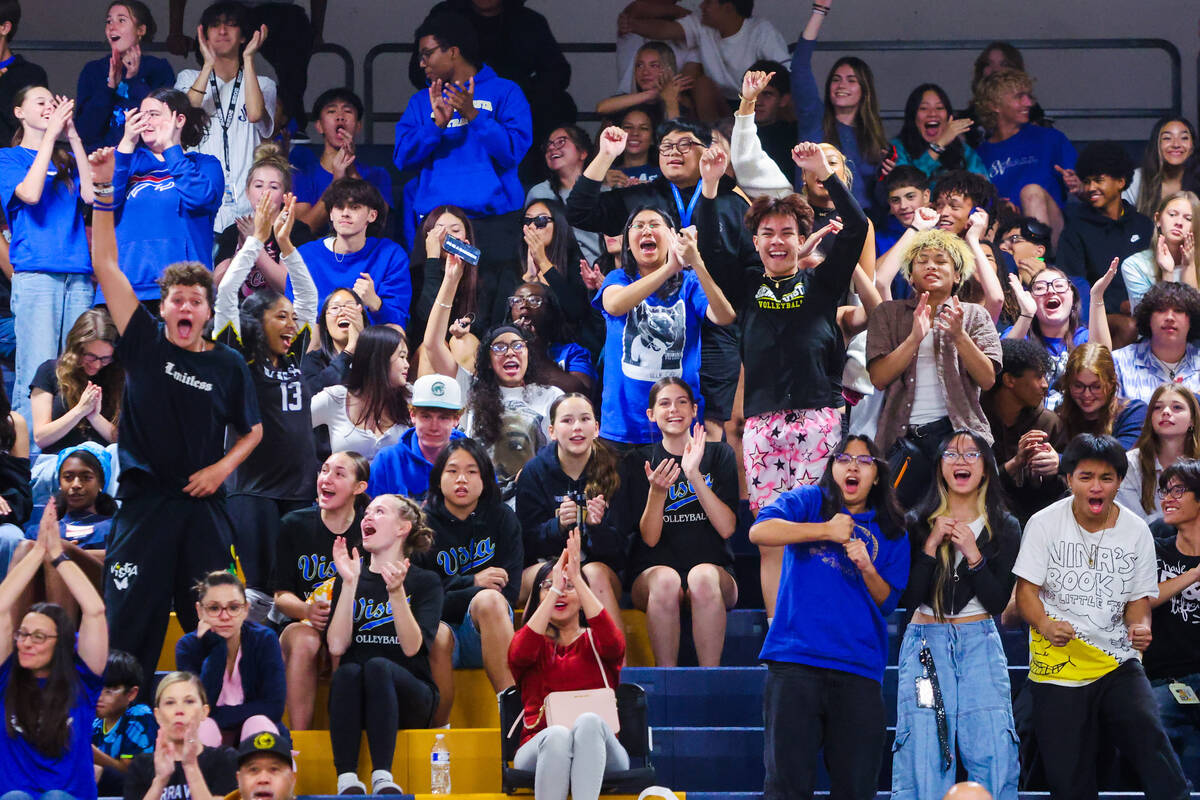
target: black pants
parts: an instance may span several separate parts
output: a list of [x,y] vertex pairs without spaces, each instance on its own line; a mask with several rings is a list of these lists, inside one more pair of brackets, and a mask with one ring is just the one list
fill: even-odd
[[736,329],[732,326],[725,327],[713,325],[705,321],[701,330],[701,364],[699,372],[700,389],[704,399],[704,419],[722,424],[731,419],[741,367],[739,337]]
[[363,663],[343,663],[333,674],[329,698],[330,733],[334,764],[337,773],[356,772],[362,731],[366,731],[372,768],[391,771],[398,729],[429,727],[438,699],[436,688],[418,678],[402,666],[386,658],[376,657]]
[[231,494],[227,501],[230,517],[234,520],[233,539],[237,554],[248,588],[268,591],[273,568],[281,517],[292,511],[310,507],[312,501],[298,500],[281,500],[249,494]]
[[769,662],[764,694],[765,741],[764,746],[765,779],[764,800],[790,800],[813,797],[817,754],[823,747],[825,764],[831,780],[830,800],[873,800],[876,794],[878,773],[885,740],[885,710],[880,682],[846,672],[783,662]]
[[[300,132],[306,127],[308,116],[304,101],[308,78],[308,70],[314,44],[314,31],[308,16],[300,5],[269,3],[249,9],[251,30],[246,33],[247,41],[255,30],[265,24],[268,28],[268,37],[261,49],[262,55],[275,70],[278,95],[285,114],[297,122]],[[269,113],[274,114],[274,109],[268,109]]]
[[197,624],[193,586],[208,572],[232,567],[232,527],[223,496],[198,499],[148,488],[124,499],[110,530],[104,568],[104,596],[111,648],[128,651],[138,659],[146,676],[154,675],[173,603],[183,631],[193,631]]
[[1052,796],[1058,800],[1088,799],[1097,797],[1097,753],[1101,736],[1107,735],[1136,770],[1147,800],[1171,800],[1188,797],[1188,788],[1179,762],[1161,724],[1154,695],[1139,661],[1131,660],[1093,683],[1080,687],[1067,687],[1035,682],[1031,683],[1033,719],[1043,766]]

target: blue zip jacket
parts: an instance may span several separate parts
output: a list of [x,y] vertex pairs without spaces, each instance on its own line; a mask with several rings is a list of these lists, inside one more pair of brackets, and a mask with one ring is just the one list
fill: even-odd
[[[131,154],[116,153],[113,181],[116,210],[116,235],[121,268],[128,278],[140,300],[158,300],[161,292],[155,282],[167,265],[182,261],[197,261],[211,269],[214,237],[213,224],[224,190],[223,170],[218,158],[197,152],[186,153],[177,145],[163,152],[164,161],[158,161],[149,149],[140,147]],[[103,302],[98,291],[96,303]]]
[[[383,494],[396,494],[408,496],[422,502],[428,491],[432,463],[423,456],[417,440],[416,427],[411,427],[401,436],[400,441],[381,450],[372,461],[367,493],[373,497]],[[450,436],[451,441],[466,437],[462,431],[453,429]]]
[[419,91],[413,95],[395,130],[394,163],[399,170],[419,170],[411,209],[420,218],[444,203],[461,207],[472,217],[499,215],[523,208],[524,194],[516,169],[532,144],[532,122],[529,104],[516,83],[499,77],[491,67],[484,65],[475,76],[474,106],[480,112],[470,124],[456,112],[444,130],[432,121],[432,108],[427,91]]
[[121,81],[115,89],[108,86],[109,56],[86,63],[78,79],[76,98],[75,125],[88,152],[103,146],[117,146],[123,135],[126,109],[137,109],[148,94],[156,88],[173,88],[175,81],[175,71],[167,60],[143,53],[138,73]]
[[210,705],[210,715],[221,730],[238,729],[250,716],[263,715],[279,725],[283,716],[286,694],[285,672],[278,638],[269,628],[246,620],[241,629],[241,654],[238,666],[246,702],[237,706],[217,706],[223,684],[227,654],[226,640],[210,630],[202,638],[191,632],[182,637],[176,645],[177,669],[199,675]]

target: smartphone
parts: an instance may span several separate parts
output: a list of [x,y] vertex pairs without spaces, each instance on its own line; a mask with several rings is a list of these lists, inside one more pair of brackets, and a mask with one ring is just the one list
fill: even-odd
[[477,266],[482,252],[477,248],[452,236],[447,235],[443,243],[443,250],[448,253],[454,254],[458,256],[468,263]]

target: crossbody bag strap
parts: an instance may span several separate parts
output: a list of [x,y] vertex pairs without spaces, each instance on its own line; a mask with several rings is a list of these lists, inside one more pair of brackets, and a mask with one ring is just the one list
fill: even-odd
[[603,663],[598,653],[593,637],[591,628],[589,627],[586,633],[593,652],[598,663],[604,684],[605,689],[611,689],[607,678],[607,674]]

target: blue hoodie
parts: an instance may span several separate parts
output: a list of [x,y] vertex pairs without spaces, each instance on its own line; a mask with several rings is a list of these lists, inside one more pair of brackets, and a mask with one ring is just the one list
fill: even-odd
[[[368,236],[362,249],[352,253],[335,254],[328,245],[332,237],[311,241],[297,248],[309,270],[322,304],[329,294],[340,288],[352,288],[362,272],[368,274],[374,282],[374,289],[381,302],[380,310],[367,312],[371,324],[397,324],[403,327],[407,326],[412,296],[412,287],[408,258],[403,249],[391,240]],[[287,295],[292,298],[292,287],[289,279]]]
[[[220,161],[215,157],[197,152],[185,153],[180,146],[172,146],[163,152],[164,161],[158,161],[148,148],[140,147],[131,154],[116,153],[113,181],[116,210],[116,237],[121,266],[140,300],[158,300],[161,293],[155,281],[167,265],[182,261],[197,261],[211,269],[214,237],[212,226],[224,192],[224,176]],[[96,303],[103,302],[98,291]]]
[[475,76],[474,106],[479,112],[470,124],[456,112],[444,130],[432,122],[432,108],[427,91],[419,91],[412,96],[395,132],[394,163],[399,170],[419,170],[412,210],[420,218],[444,203],[461,207],[472,217],[504,214],[523,208],[524,194],[516,169],[532,144],[532,122],[529,104],[516,83],[499,77],[491,67],[484,65]]
[[[881,607],[873,600],[860,573],[845,553],[844,546],[826,541],[790,544],[785,548],[775,615],[759,656],[761,660],[788,662],[851,673],[882,682],[888,652],[886,616],[895,609],[907,583],[910,565],[910,551],[906,534],[890,540],[878,527],[874,510],[852,515],[856,525],[853,536],[865,542],[877,571],[893,590]],[[756,524],[772,519],[795,523],[817,523],[827,521],[821,512],[823,489],[809,485],[787,491],[759,513]]]
[[[371,464],[367,493],[373,497],[383,493],[405,495],[421,502],[428,491],[432,463],[423,456],[417,440],[416,427],[411,427],[401,436],[400,441],[383,449],[377,453]],[[466,437],[462,431],[453,429],[450,436],[451,441]]]

